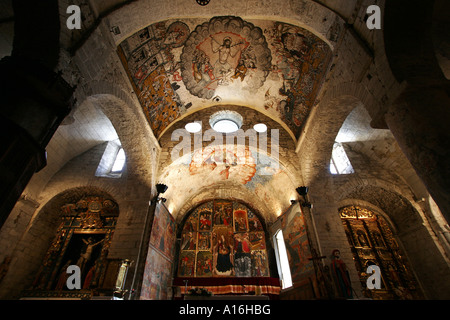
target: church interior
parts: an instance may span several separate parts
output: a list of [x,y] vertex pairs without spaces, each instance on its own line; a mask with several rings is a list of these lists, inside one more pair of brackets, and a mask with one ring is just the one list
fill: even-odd
[[0,2],[0,143],[0,299],[163,300],[229,299],[256,300],[450,300],[450,71],[450,2],[445,0],[102,0],[48,0],[44,1],[4,0]]

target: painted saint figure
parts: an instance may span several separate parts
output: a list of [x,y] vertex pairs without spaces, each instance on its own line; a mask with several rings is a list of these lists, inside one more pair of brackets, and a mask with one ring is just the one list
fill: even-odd
[[217,257],[216,268],[216,272],[220,275],[230,275],[232,271],[233,267],[233,265],[231,259],[231,249],[227,244],[225,240],[223,235],[222,234],[221,239],[218,239],[217,249],[216,253]]
[[247,277],[251,277],[251,262],[250,243],[248,239],[248,234],[235,234],[235,251],[234,256],[235,268],[235,272],[236,276]]

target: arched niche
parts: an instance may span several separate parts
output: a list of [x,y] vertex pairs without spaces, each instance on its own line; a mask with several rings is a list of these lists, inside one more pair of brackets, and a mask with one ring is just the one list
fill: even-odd
[[[420,286],[415,277],[414,273],[406,256],[388,219],[373,210],[357,205],[349,205],[339,209],[340,216],[360,279],[364,295],[368,298],[384,300],[400,299],[404,300],[417,299],[423,299],[423,294]],[[380,287],[372,289],[367,288],[367,282],[370,275],[367,271],[370,265],[375,265],[380,268],[381,276]]]
[[[120,261],[108,259],[109,248],[115,231],[116,224],[119,214],[119,207],[115,200],[105,192],[96,192],[89,188],[76,188],[64,192],[54,197],[43,209],[43,217],[38,217],[45,220],[51,217],[57,227],[44,255],[40,259],[39,266],[34,274],[30,287],[21,293],[21,297],[58,298],[69,298],[88,299],[96,295],[112,295]],[[79,278],[78,282],[74,280],[69,283],[76,284],[75,288],[68,287],[67,280],[72,274]],[[68,266],[77,266],[80,270],[68,272]],[[42,245],[41,251],[45,250]]]

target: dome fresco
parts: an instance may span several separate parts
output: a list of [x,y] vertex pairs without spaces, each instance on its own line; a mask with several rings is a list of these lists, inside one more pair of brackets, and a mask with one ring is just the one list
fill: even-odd
[[155,23],[137,32],[119,44],[118,53],[132,83],[151,128],[158,139],[173,122],[184,115],[220,102],[247,105],[285,123],[294,136],[298,138],[299,131],[313,106],[329,63],[331,51],[326,43],[308,31],[297,26],[276,21],[258,20],[246,21],[236,16],[219,16],[206,21],[199,19],[168,20]]

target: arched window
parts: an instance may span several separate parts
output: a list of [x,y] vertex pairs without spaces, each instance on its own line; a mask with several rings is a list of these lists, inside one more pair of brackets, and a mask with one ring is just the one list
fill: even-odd
[[290,268],[287,253],[284,239],[282,230],[278,230],[274,236],[274,241],[276,245],[275,247],[278,267],[282,285],[282,289],[288,288],[292,286],[292,280]]
[[330,172],[333,174],[347,174],[354,173],[354,170],[348,157],[341,143],[337,142],[335,142],[333,146],[332,155],[330,161]]
[[112,173],[117,173],[122,171],[126,160],[125,153],[123,148],[120,148],[118,152],[117,153],[116,157],[111,170]]
[[95,176],[99,177],[116,178],[120,178],[122,174],[126,161],[126,155],[124,150],[121,145],[120,140],[116,140],[107,142],[103,155],[100,161],[96,171]]

